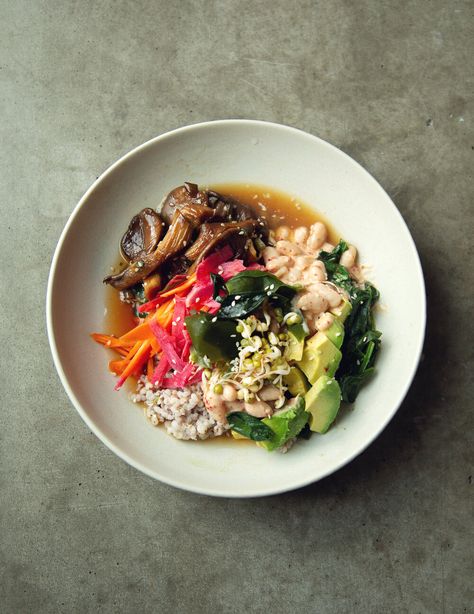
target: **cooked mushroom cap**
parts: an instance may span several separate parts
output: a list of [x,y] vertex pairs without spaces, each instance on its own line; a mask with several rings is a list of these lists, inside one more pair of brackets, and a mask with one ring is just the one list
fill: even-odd
[[160,210],[160,214],[162,218],[167,224],[171,224],[175,212],[183,207],[183,206],[191,204],[198,204],[207,205],[207,196],[205,192],[199,191],[197,185],[187,182],[185,184],[174,189],[165,197]]
[[196,228],[200,227],[203,222],[211,216],[213,212],[210,208],[197,204],[191,203],[176,211],[173,217],[172,223],[163,239],[158,243],[152,253],[141,256],[136,260],[129,262],[127,267],[118,274],[106,277],[103,281],[119,290],[127,289],[142,281],[157,269],[163,262],[179,253],[189,245],[193,234]]
[[186,257],[191,261],[200,260],[215,249],[224,243],[229,243],[237,245],[241,250],[249,237],[254,231],[257,224],[257,220],[245,220],[241,222],[236,222],[204,223],[200,228],[199,234],[192,246],[185,252]]
[[149,208],[145,208],[133,217],[129,225],[120,242],[120,249],[122,257],[128,262],[134,261],[141,257],[154,251],[164,231],[164,225],[159,215],[153,210]]

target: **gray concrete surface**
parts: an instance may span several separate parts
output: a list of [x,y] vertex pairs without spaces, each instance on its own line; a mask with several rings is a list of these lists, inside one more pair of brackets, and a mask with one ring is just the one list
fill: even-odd
[[[1,452],[1,612],[237,612],[400,613],[473,612],[473,519],[472,352],[472,263],[474,134],[473,129],[473,2],[351,0],[290,2],[46,1],[0,1],[1,196]],[[215,500],[174,490],[139,474],[109,452],[87,429],[69,403],[53,368],[45,332],[44,299],[49,264],[59,234],[77,200],[99,173],[130,148],[159,133],[191,122],[230,117],[260,118],[297,126],[332,142],[369,168],[391,195],[410,226],[423,259],[428,289],[429,321],[424,357],[416,380],[400,412],[379,439],[352,464],[322,482],[285,496],[255,500]]]

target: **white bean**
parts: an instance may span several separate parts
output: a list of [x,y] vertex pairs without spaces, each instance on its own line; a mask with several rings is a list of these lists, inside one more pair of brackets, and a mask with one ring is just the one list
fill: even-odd
[[331,313],[327,312],[326,312],[324,313],[323,313],[317,318],[315,322],[315,326],[318,330],[322,331],[327,330],[331,326],[334,321],[334,317]]
[[332,244],[328,242],[325,242],[322,246],[321,248],[323,251],[330,252],[334,249],[335,246]]
[[272,384],[269,384],[262,387],[262,389],[258,393],[259,398],[263,401],[274,401],[280,398],[281,394],[278,388]]
[[223,389],[223,395],[222,393],[223,399],[227,402],[231,402],[236,400],[237,398],[237,392],[235,388],[230,384],[224,384]]
[[286,240],[279,240],[276,244],[276,249],[282,254],[286,256],[294,257],[301,254],[302,251],[296,244]]
[[244,409],[244,402],[242,401],[232,401],[226,403],[227,410],[227,414],[228,413],[239,411],[243,411]]
[[302,255],[300,256],[295,257],[295,263],[298,268],[304,271],[306,269],[314,262],[314,258],[312,256]]
[[300,297],[297,302],[297,306],[301,309],[305,311],[309,311],[317,315],[327,310],[328,304],[327,299],[323,296],[318,293],[312,292],[307,292]]
[[265,247],[262,253],[265,263],[269,262],[271,260],[277,258],[280,254],[274,247],[268,246],[266,247]]
[[313,284],[316,282],[320,282],[326,280],[326,270],[323,262],[316,260],[304,273],[304,280],[306,284]]
[[302,280],[302,272],[299,268],[295,267],[293,267],[288,271],[288,275],[287,276],[290,282],[297,282]]
[[309,237],[307,244],[309,249],[313,251],[318,249],[325,241],[327,237],[327,230],[324,224],[320,222],[317,222],[310,227]]
[[290,260],[287,256],[279,256],[276,258],[271,259],[266,265],[269,271],[275,271],[282,267],[286,267],[289,264]]
[[255,417],[260,418],[264,417],[269,416],[273,413],[272,408],[266,403],[262,401],[256,401],[251,403],[246,401],[244,404],[245,411],[249,414]]
[[342,298],[338,291],[332,287],[326,284],[322,283],[312,285],[309,289],[312,291],[317,292],[320,296],[324,297],[328,305],[332,308],[337,307],[341,302]]
[[296,243],[300,245],[305,243],[308,237],[309,232],[307,227],[302,226],[297,228],[294,231],[294,239]]
[[291,235],[291,231],[289,227],[287,226],[279,226],[275,231],[275,238],[278,240],[288,239]]
[[284,266],[273,272],[275,276],[284,281],[284,277],[288,274],[288,268],[285,266]]
[[342,253],[340,260],[340,264],[349,269],[354,266],[357,255],[357,251],[355,247],[351,245],[349,245],[347,250]]

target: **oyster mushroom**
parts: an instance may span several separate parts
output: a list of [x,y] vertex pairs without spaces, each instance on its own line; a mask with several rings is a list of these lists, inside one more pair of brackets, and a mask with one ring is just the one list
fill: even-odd
[[248,239],[254,231],[258,223],[257,220],[251,219],[239,222],[234,221],[225,223],[212,222],[203,224],[200,229],[199,234],[192,246],[185,252],[185,256],[191,261],[195,261],[195,264],[204,258],[210,252],[216,249],[222,243],[231,243],[235,252],[242,251]]
[[140,256],[137,260],[131,261],[125,269],[119,273],[105,278],[104,282],[119,290],[127,289],[142,281],[157,269],[161,264],[187,247],[192,237],[194,230],[213,214],[213,210],[200,204],[190,203],[176,210],[173,216],[172,222],[165,236],[157,245],[154,252]]
[[136,260],[154,251],[164,232],[164,224],[159,215],[153,210],[149,208],[145,208],[133,217],[129,225],[120,242],[120,251],[123,259],[129,262]]
[[186,181],[185,184],[174,188],[164,199],[160,210],[160,214],[162,218],[166,223],[171,224],[175,213],[178,210],[189,204],[195,204],[207,206],[208,202],[206,193],[199,190],[197,185]]

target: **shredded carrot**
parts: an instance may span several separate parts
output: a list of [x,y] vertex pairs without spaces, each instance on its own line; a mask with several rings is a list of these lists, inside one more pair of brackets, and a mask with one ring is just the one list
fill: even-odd
[[112,335],[107,335],[96,333],[91,333],[91,337],[98,343],[106,346],[113,349],[122,348],[127,345],[133,345],[133,343],[125,341],[125,343],[120,337],[120,339]]
[[129,331],[120,337],[120,341],[121,341],[125,344],[130,343],[134,343],[137,341],[142,341],[148,339],[152,336],[152,332],[150,328],[148,323],[149,319],[147,319],[134,328]]
[[149,356],[147,363],[147,377],[150,382],[151,380],[151,379],[154,369],[154,363],[152,358],[150,357]]
[[191,274],[187,280],[181,284],[160,295],[162,298],[172,296],[185,290],[192,286],[196,281],[196,273]]
[[115,387],[116,391],[120,388],[129,376],[131,375],[141,367],[148,358],[148,356],[150,349],[150,342],[146,340],[142,342],[140,347],[122,373]]

